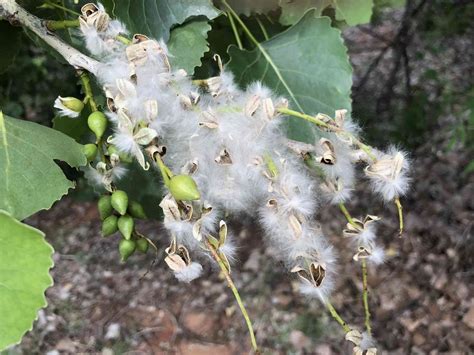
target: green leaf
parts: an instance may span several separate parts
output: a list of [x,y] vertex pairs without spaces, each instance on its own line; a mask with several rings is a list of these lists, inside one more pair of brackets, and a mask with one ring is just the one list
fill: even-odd
[[370,22],[371,16],[372,16],[373,0],[337,0],[335,8],[336,8],[336,20],[344,20],[348,25],[352,26],[360,24],[364,24]]
[[212,0],[123,0],[119,1],[113,0],[105,0],[103,3],[109,13],[124,22],[131,33],[139,33],[147,35],[157,39],[162,39],[167,42],[169,38],[171,28],[177,24],[183,24],[188,18],[201,16],[212,19],[218,16],[219,12],[212,4]]
[[53,203],[67,193],[67,191],[75,185],[65,177],[59,166],[55,164],[54,159],[61,160],[74,167],[85,165],[86,159],[82,151],[82,146],[69,137],[59,132],[35,123],[12,118],[3,115],[0,110],[0,208],[9,212],[17,219],[21,220],[42,209],[50,208]]
[[373,0],[313,0],[291,1],[281,0],[282,13],[280,18],[280,22],[285,25],[291,25],[299,21],[309,9],[314,9],[317,15],[321,15],[326,8],[331,7],[336,10],[336,19],[340,21],[344,21],[349,25],[356,25],[370,22],[372,14]]
[[0,248],[1,252],[0,269],[0,351],[19,342],[26,331],[31,330],[33,322],[36,318],[38,310],[47,305],[44,294],[45,290],[53,284],[53,280],[49,274],[49,270],[53,265],[52,255],[54,250],[45,240],[42,232],[18,221],[4,211],[0,211]]
[[304,13],[310,9],[314,9],[316,15],[321,15],[324,9],[332,4],[332,0],[302,0],[300,1],[282,1],[281,4],[282,12],[279,21],[284,25],[292,25],[296,23],[303,17]]
[[84,135],[89,132],[87,121],[87,115],[81,114],[79,117],[75,118],[64,116],[55,116],[52,121],[53,125],[53,129],[63,133],[70,137],[79,142]]
[[168,44],[168,49],[172,55],[170,59],[172,66],[176,69],[184,69],[188,73],[192,75],[195,67],[201,65],[201,59],[206,51],[210,50],[207,41],[207,34],[211,29],[211,27],[207,21],[194,21],[175,28],[171,31],[171,35]]
[[11,26],[8,22],[4,21],[0,21],[0,74],[6,71],[10,66],[13,62],[20,49],[21,43],[21,37],[22,29]]
[[[328,17],[319,18],[314,10],[308,12],[296,25],[270,39],[251,51],[241,50],[234,46],[229,47],[229,53],[231,57],[228,67],[235,75],[237,82],[243,86],[257,80],[261,81],[267,86],[290,100],[290,106],[294,109],[310,114],[324,113],[333,117],[336,109],[351,109],[351,101],[350,96],[352,81],[352,69],[348,59],[347,50],[342,40],[339,30],[331,27],[330,21]],[[312,124],[296,118],[288,118],[287,125],[288,130],[287,134],[290,138],[308,142],[314,142],[314,128]]]
[[[250,16],[253,14],[266,14],[279,8],[279,0],[227,0],[228,3],[236,13],[248,16]],[[290,0],[281,0],[287,2]],[[225,6],[221,8],[225,10]]]

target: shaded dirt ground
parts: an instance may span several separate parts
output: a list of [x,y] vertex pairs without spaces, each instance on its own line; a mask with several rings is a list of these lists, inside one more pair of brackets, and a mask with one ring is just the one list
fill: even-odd
[[[27,354],[125,353],[132,354],[246,354],[250,348],[243,320],[228,289],[212,267],[208,266],[203,277],[188,285],[178,284],[161,259],[147,274],[153,256],[135,256],[125,265],[120,264],[116,248],[117,238],[100,238],[96,206],[88,203],[78,203],[66,198],[50,211],[43,212],[28,221],[44,230],[57,251],[53,273],[55,284],[47,293],[49,306],[41,311],[39,319],[16,351]],[[414,152],[413,188],[405,203],[406,233],[402,239],[397,238],[397,221],[394,206],[369,206],[370,195],[360,197],[359,203],[349,206],[354,215],[377,212],[383,217],[379,231],[390,256],[384,265],[369,273],[374,333],[383,354],[468,354],[474,345],[473,253],[472,226],[474,219],[474,179],[461,174],[469,159],[468,154],[458,151],[446,152],[435,148],[443,145],[442,135],[439,144],[429,144]],[[337,354],[350,352],[337,325],[317,302],[308,302],[297,293],[295,280],[282,267],[271,259],[271,250],[262,246],[258,229],[235,226],[240,231],[238,261],[234,267],[234,278],[243,295],[255,325],[258,340],[265,354]],[[332,301],[349,324],[363,327],[363,311],[360,296],[361,283],[358,265],[351,261],[352,252],[340,236],[344,221],[338,210],[323,211],[321,218],[326,224],[325,230],[340,251],[340,277],[338,290]],[[146,222],[139,227],[161,246],[165,245],[166,237],[159,224]]]

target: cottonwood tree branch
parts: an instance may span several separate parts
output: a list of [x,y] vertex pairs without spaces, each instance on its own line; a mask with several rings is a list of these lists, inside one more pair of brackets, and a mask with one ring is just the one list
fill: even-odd
[[69,45],[65,43],[53,33],[47,29],[46,22],[31,14],[24,9],[13,0],[0,0],[0,19],[4,19],[8,21],[13,25],[17,26],[21,26],[30,30],[43,40],[63,57],[71,65],[77,69],[84,69],[93,74],[97,73],[99,62],[85,55]]

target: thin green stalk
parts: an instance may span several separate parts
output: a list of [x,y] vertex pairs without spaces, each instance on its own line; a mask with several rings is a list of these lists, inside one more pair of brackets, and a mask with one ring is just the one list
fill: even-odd
[[396,207],[397,205],[399,220],[399,235],[401,238],[404,228],[403,212],[403,208],[402,206],[399,198],[398,197],[394,200]]
[[84,97],[85,102],[89,104],[90,107],[93,112],[98,111],[98,108],[93,95],[89,74],[85,71],[79,70],[78,72],[84,92],[85,98]]
[[356,223],[354,221],[352,217],[346,207],[344,203],[340,202],[342,203],[339,203],[339,207],[342,212],[346,218],[349,223],[355,227],[358,227]]
[[121,35],[118,35],[114,38],[117,40],[126,45],[130,45],[132,42],[131,40]]
[[238,304],[242,314],[246,322],[249,333],[252,346],[255,353],[259,355],[259,352],[254,332],[251,320],[243,303],[237,288],[232,280],[225,264],[216,251],[213,245],[206,240],[206,245],[209,249],[211,253],[214,258],[218,263],[221,270],[225,277],[229,287],[230,287]]
[[333,318],[340,324],[343,329],[345,333],[347,333],[352,330],[351,329],[338,313],[333,306],[329,301],[326,302],[326,306],[330,313]]
[[238,47],[238,48],[242,50],[243,48],[243,46],[235,23],[232,14],[228,12],[228,16],[230,24],[234,34]]
[[50,20],[46,21],[46,27],[51,31],[61,30],[63,29],[79,27],[79,20]]
[[328,124],[316,117],[305,114],[297,111],[282,107],[277,109],[278,112],[287,115],[303,119],[319,126],[327,129],[331,129],[331,128]]
[[363,293],[363,302],[365,313],[365,323],[366,329],[368,334],[371,335],[371,329],[370,316],[371,316],[369,308],[368,295],[367,271],[367,264],[366,259],[361,259],[362,271]]
[[60,9],[69,13],[75,16],[80,16],[80,13],[79,13],[64,6],[58,4],[51,1],[46,0],[44,4]]
[[296,111],[286,108],[280,108],[276,110],[280,113],[288,115],[306,120],[319,126],[330,130],[334,132],[345,136],[366,153],[368,157],[375,161],[377,158],[373,153],[371,147],[363,143],[358,139],[351,133],[340,129],[334,126],[328,124],[320,119],[316,117],[312,116]]
[[162,176],[164,184],[168,187],[169,185],[170,180],[173,176],[173,174],[169,168],[165,165],[159,154],[160,153],[155,153],[153,157],[152,158],[156,163],[160,170],[160,172]]
[[256,19],[256,20],[264,36],[265,40],[268,40],[269,38],[268,31],[267,33],[266,29],[261,21],[257,16]]

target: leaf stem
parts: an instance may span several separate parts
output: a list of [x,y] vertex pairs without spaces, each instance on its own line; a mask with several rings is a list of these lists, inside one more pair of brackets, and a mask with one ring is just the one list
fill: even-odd
[[256,16],[256,20],[264,36],[265,40],[268,40],[269,38],[268,32],[267,31],[260,19]]
[[165,186],[169,187],[170,180],[173,175],[173,174],[169,168],[165,165],[159,153],[155,153],[152,158],[156,163],[160,170]]
[[222,4],[227,8],[229,13],[234,16],[235,20],[237,21],[249,38],[252,43],[257,47],[274,71],[279,80],[285,88],[291,98],[295,103],[297,105],[298,109],[303,110],[301,106],[297,101],[295,96],[283,77],[279,69],[274,62],[266,50],[258,41],[253,35],[249,29],[238,15],[227,2],[226,0],[222,0]]
[[92,88],[90,82],[90,78],[87,72],[81,70],[77,70],[78,74],[80,78],[82,86],[84,91],[85,97],[85,102],[89,104],[90,107],[93,112],[98,111],[98,108],[93,96]]
[[403,209],[402,205],[398,196],[394,201],[395,205],[397,206],[399,219],[399,235],[401,238],[404,228]]
[[48,29],[48,30],[53,31],[71,28],[79,27],[79,20],[75,19],[77,20],[47,20],[45,24]]
[[213,257],[218,263],[220,268],[226,279],[228,285],[231,289],[238,304],[242,314],[246,322],[249,333],[252,346],[255,353],[259,355],[259,352],[253,328],[252,323],[238,291],[230,275],[224,262],[218,254],[215,248],[210,242],[206,240],[205,243],[209,249]]
[[329,124],[318,118],[318,116],[312,116],[293,110],[286,108],[279,108],[276,110],[280,113],[299,118],[306,120],[318,126],[329,130],[336,133],[343,135],[349,139],[352,143],[356,145],[366,153],[368,157],[374,161],[378,160],[373,153],[371,147],[363,143],[358,139],[351,133]]
[[238,33],[238,31],[233,17],[231,13],[229,12],[228,11],[227,15],[229,19],[230,24],[234,34],[238,47],[241,51],[243,48],[243,47],[241,39]]
[[328,301],[326,302],[326,306],[330,313],[333,318],[340,324],[343,329],[345,333],[347,333],[352,330],[351,329],[338,313],[331,303]]
[[371,335],[372,328],[371,330],[370,316],[371,316],[369,308],[368,295],[367,269],[367,264],[366,259],[361,259],[362,271],[363,294],[363,302],[365,313],[365,324],[367,332],[370,336]]
[[116,35],[118,36],[115,36],[115,39],[122,43],[126,45],[130,45],[132,42],[132,41],[124,36],[120,35]]
[[340,204],[339,202],[339,207],[342,212],[346,218],[349,223],[355,227],[359,228],[358,227],[357,224],[356,224],[351,215],[347,209],[344,203],[342,201]]

